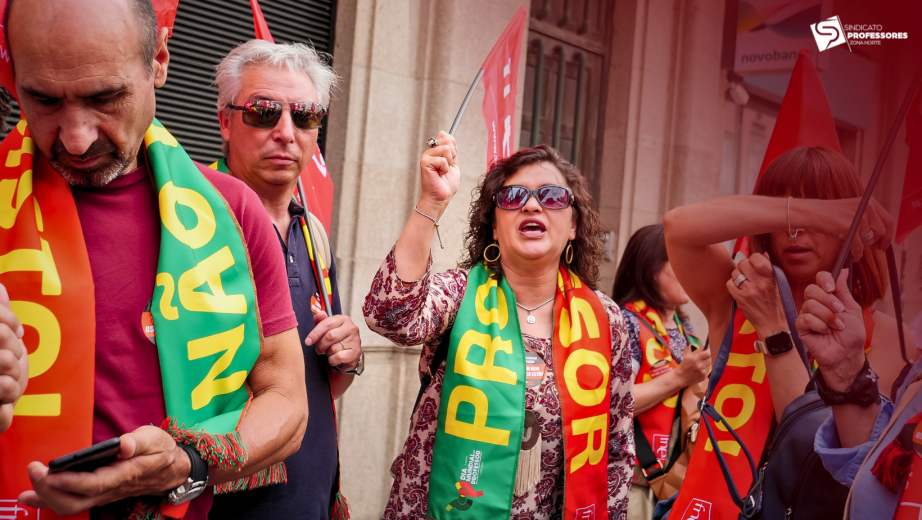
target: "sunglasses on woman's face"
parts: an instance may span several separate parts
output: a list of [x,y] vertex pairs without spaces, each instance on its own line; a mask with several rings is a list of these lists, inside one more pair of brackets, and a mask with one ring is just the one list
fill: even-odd
[[320,127],[323,117],[327,114],[327,110],[318,103],[310,102],[285,102],[269,100],[257,100],[248,102],[242,106],[228,105],[228,108],[241,111],[244,124],[253,128],[262,129],[270,129],[276,126],[285,107],[291,111],[291,117],[295,127],[302,130],[312,130]]
[[523,186],[512,185],[502,187],[494,193],[494,200],[497,207],[506,210],[516,210],[525,206],[530,197],[534,195],[538,202],[546,209],[559,210],[565,209],[570,206],[572,199],[572,190],[566,187],[557,185],[547,185],[531,190]]

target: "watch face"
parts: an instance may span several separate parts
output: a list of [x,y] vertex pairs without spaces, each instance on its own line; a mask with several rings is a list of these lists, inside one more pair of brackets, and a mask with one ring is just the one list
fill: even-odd
[[789,332],[784,331],[771,334],[766,337],[765,340],[766,349],[770,355],[778,355],[790,351],[793,347],[793,341]]

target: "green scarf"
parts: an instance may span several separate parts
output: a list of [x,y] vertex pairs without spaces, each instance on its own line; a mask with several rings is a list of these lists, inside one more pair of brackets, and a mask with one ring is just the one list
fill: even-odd
[[453,326],[445,372],[429,485],[428,517],[442,519],[465,518],[509,518],[524,424],[525,400],[525,352],[513,292],[504,277],[498,283],[481,264],[469,271],[466,291]]

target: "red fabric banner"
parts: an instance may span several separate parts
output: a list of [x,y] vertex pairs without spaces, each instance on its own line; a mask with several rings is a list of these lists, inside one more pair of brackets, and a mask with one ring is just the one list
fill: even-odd
[[[827,96],[809,50],[802,48],[791,75],[759,173],[759,178],[778,156],[794,148],[824,146],[841,154],[842,150],[836,133],[835,122]],[[734,248],[734,253],[741,251],[748,256],[748,236],[738,239]]]
[[[5,25],[0,24],[0,85],[8,90],[14,98],[18,99],[13,78],[12,63],[6,43]],[[4,19],[7,6],[7,0],[0,0],[0,20]]]
[[275,43],[257,0],[250,0],[251,7],[253,14],[255,33],[255,38]]
[[515,149],[515,114],[517,90],[517,79],[522,46],[522,41],[527,19],[527,13],[524,7],[520,7],[482,65],[483,74],[482,79],[485,91],[482,109],[488,133],[487,162],[488,169],[497,160],[512,155]]
[[168,36],[172,37],[173,28],[175,21],[179,0],[152,0],[152,4],[157,17],[158,24],[158,28],[168,28],[169,32]]
[[895,239],[898,244],[903,242],[910,233],[922,224],[922,101],[922,93],[918,93],[915,97],[907,114],[907,133],[906,142],[909,147],[909,153],[904,181]]

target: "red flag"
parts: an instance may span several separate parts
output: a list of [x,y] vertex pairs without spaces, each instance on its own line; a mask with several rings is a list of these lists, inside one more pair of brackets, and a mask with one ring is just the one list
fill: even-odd
[[[759,178],[777,157],[794,148],[823,146],[843,154],[836,131],[834,118],[823,86],[812,59],[810,51],[804,48],[800,51],[781,105],[777,119],[759,173]],[[734,253],[741,251],[748,255],[748,236],[738,239],[734,248]]]
[[523,34],[528,13],[524,7],[520,7],[498,41],[493,48],[482,66],[483,74],[482,79],[485,91],[482,109],[488,133],[487,167],[489,168],[496,160],[510,156],[515,148],[515,112],[517,89],[517,77],[521,52]]
[[158,28],[161,29],[165,27],[169,30],[168,36],[172,38],[173,27],[175,23],[176,14],[179,0],[152,0],[152,4],[158,21]]
[[[328,174],[322,154],[318,146],[315,147],[312,159],[300,174],[301,179],[311,212],[319,218],[328,232],[331,226],[331,219],[333,207],[334,186]],[[253,15],[255,34],[255,38],[275,43],[257,0],[250,0]],[[294,193],[297,197],[297,188]]]
[[915,96],[907,115],[907,134],[906,141],[909,148],[909,153],[896,231],[896,242],[901,244],[911,232],[922,224],[922,103],[920,99],[922,92]]

